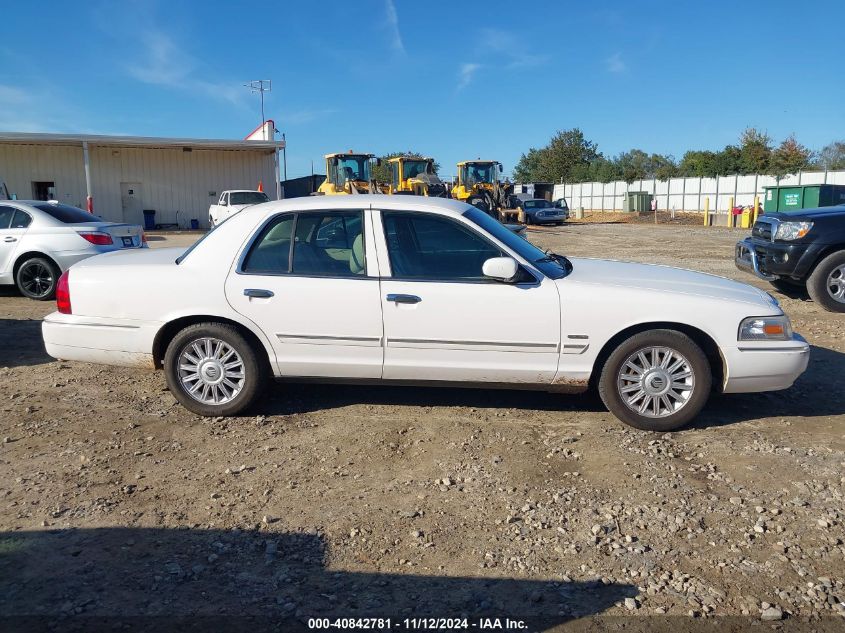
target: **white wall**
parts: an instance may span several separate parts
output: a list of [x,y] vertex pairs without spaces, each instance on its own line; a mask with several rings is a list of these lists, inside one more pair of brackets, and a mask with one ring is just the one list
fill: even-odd
[[[141,209],[155,209],[157,223],[177,223],[185,229],[195,217],[204,228],[208,223],[208,206],[224,189],[255,189],[260,179],[269,195],[274,197],[274,157],[272,152],[257,149],[235,150],[197,149],[185,153],[182,148],[154,148],[89,146],[95,213],[107,220],[143,224],[143,216],[123,219],[120,182],[140,182]],[[56,188],[56,198],[62,202],[85,208],[86,192],[82,148],[73,146],[8,144],[0,143],[0,178],[19,199],[32,198],[32,181],[54,181]]]
[[656,195],[658,210],[693,211],[703,211],[706,197],[712,211],[728,211],[732,196],[736,205],[753,205],[755,196],[760,196],[760,204],[763,204],[764,187],[779,185],[845,184],[845,170],[822,172],[802,172],[784,177],[778,182],[775,177],[766,175],[734,175],[715,178],[674,178],[667,181],[647,179],[628,184],[627,182],[555,184],[553,199],[565,198],[572,209],[582,207],[587,210],[622,211],[625,191],[644,191]]

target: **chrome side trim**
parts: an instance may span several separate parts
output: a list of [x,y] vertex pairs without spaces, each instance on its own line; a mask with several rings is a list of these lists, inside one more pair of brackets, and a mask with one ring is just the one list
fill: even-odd
[[559,343],[545,343],[510,341],[481,341],[459,340],[420,339],[406,338],[387,338],[385,347],[398,348],[437,349],[446,349],[480,351],[497,351],[535,353],[557,353],[560,348]]
[[361,347],[378,347],[382,346],[383,337],[340,336],[280,333],[275,334],[280,343],[295,344],[326,345],[343,345]]

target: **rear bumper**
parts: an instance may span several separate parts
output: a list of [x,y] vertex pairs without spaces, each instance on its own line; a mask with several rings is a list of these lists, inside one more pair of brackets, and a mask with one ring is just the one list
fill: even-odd
[[157,322],[146,322],[97,318],[63,314],[56,312],[46,316],[42,324],[42,333],[46,351],[50,356],[59,359],[132,367],[155,368],[152,352],[154,338],[161,325]]
[[726,372],[723,393],[742,393],[783,390],[789,388],[806,369],[809,361],[810,345],[797,333],[792,340],[767,343],[763,342],[740,342],[737,347],[722,350],[726,364]]

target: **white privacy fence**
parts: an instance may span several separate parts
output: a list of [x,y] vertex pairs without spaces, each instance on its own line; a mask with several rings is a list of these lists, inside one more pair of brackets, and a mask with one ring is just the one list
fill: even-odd
[[731,197],[736,205],[753,205],[755,196],[760,196],[760,205],[763,205],[764,186],[832,184],[845,185],[845,171],[808,171],[779,178],[766,175],[742,175],[720,176],[715,178],[697,177],[675,178],[667,180],[645,179],[628,183],[620,181],[606,183],[592,182],[554,185],[553,199],[565,198],[571,210],[581,207],[589,211],[622,211],[624,197],[627,192],[646,192],[655,196],[658,210],[677,211],[704,211],[705,198],[709,198],[710,211],[728,211]]

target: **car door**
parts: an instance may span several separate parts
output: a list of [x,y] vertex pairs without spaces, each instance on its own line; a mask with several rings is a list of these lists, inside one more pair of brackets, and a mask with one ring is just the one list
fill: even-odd
[[10,205],[0,205],[0,280],[4,283],[13,283],[12,269],[15,254],[18,250],[24,235],[31,221],[31,217],[24,212]]
[[380,269],[382,273],[381,288],[385,343],[384,378],[393,379],[518,383],[551,383],[558,366],[561,330],[559,293],[554,282],[524,268],[520,269],[521,283],[505,283],[484,278],[481,267],[487,259],[511,254],[462,218],[426,213],[382,210],[376,230]]
[[234,309],[258,325],[273,343],[279,375],[316,377],[381,378],[383,357],[382,338],[383,334],[378,272],[363,210],[326,210],[279,214],[269,219],[257,232],[226,281],[226,297]]

